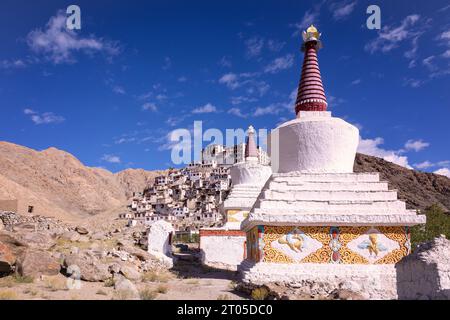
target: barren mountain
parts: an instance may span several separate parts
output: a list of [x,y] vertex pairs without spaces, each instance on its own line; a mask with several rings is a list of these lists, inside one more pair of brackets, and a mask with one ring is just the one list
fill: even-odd
[[357,154],[354,169],[355,172],[379,172],[382,180],[388,181],[390,189],[397,189],[399,198],[407,202],[407,207],[413,209],[425,209],[434,204],[438,204],[446,211],[450,211],[450,179],[444,176],[435,174],[411,170],[379,158],[362,154]]
[[62,219],[71,220],[92,215],[126,205],[127,197],[131,195],[133,191],[142,191],[152,180],[157,173],[141,170],[127,170],[118,174],[114,174],[104,169],[87,167],[69,153],[53,148],[42,151],[37,151],[21,146],[5,142],[0,142],[0,200],[13,199],[18,199],[23,202],[33,204],[40,214],[57,217]]
[[[168,170],[158,171],[148,171],[141,169],[130,169],[114,174],[104,169],[84,166],[81,162],[69,153],[53,148],[42,151],[36,151],[29,148],[5,142],[0,142],[0,200],[17,199],[22,202],[36,206],[37,214],[52,216],[66,220],[77,220],[102,213],[99,217],[114,214],[128,203],[128,198],[132,196],[134,191],[141,191],[153,182],[157,175],[166,174]],[[448,211],[450,207],[450,178],[438,175],[410,170],[375,157],[358,154],[355,163],[355,172],[380,172],[381,179],[388,181],[391,189],[398,189],[400,198],[406,201],[409,208],[424,209],[433,204],[438,204]]]

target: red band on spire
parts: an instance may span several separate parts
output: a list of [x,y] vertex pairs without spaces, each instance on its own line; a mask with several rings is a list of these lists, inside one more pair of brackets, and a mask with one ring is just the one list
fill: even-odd
[[297,98],[295,106],[295,111],[297,115],[299,111],[326,111],[327,109],[326,95],[324,90],[320,72],[317,55],[317,41],[309,41],[305,43],[305,52],[301,75],[301,79],[299,84]]

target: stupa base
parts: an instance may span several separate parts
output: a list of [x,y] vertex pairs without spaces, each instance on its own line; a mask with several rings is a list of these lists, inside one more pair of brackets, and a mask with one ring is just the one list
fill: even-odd
[[261,262],[255,263],[249,260],[244,260],[239,267],[242,283],[254,286],[266,285],[272,283],[298,289],[304,288],[307,291],[316,290],[329,293],[338,288],[345,288],[358,293],[367,299],[397,299],[396,276],[395,264],[372,265],[356,264],[348,265],[327,263],[329,264],[307,263],[296,264],[280,263],[269,263]]
[[245,232],[241,231],[238,229],[230,229],[223,227],[225,228],[206,228],[200,230],[200,242],[201,258],[202,264],[216,269],[236,271],[239,265],[243,260],[245,252],[245,243],[246,239]]

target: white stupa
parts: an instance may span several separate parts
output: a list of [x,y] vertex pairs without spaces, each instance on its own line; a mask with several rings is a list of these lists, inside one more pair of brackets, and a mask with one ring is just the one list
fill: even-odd
[[273,173],[259,195],[247,218],[241,223],[241,229],[247,233],[247,258],[239,267],[244,282],[259,285],[275,282],[299,287],[307,283],[315,282],[337,287],[349,282],[359,288],[370,298],[396,298],[396,275],[395,264],[411,252],[409,226],[425,223],[425,217],[412,210],[407,210],[404,202],[398,200],[396,190],[389,190],[387,182],[379,181],[379,173],[353,173],[353,166],[359,139],[359,129],[341,119],[333,117],[326,111],[327,105],[317,58],[317,51],[320,47],[319,34],[316,28],[311,26],[303,34],[305,55],[296,104],[297,118],[282,124],[271,132],[270,150]]
[[258,160],[258,153],[255,138],[255,130],[251,125],[248,129],[248,136],[245,151],[245,161],[234,165],[230,168],[230,172],[232,183],[232,188],[230,193],[224,202],[223,209],[226,218],[226,222],[224,226],[220,228],[208,228],[200,230],[200,247],[202,254],[202,262],[206,265],[222,269],[236,270],[238,265],[244,260],[246,252],[245,249],[246,233],[240,230],[241,222],[245,219],[256,200],[262,188],[272,173],[270,166],[260,164]]

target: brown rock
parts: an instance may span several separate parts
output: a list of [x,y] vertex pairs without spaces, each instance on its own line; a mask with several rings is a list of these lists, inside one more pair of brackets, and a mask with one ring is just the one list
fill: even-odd
[[55,241],[52,237],[52,236],[45,232],[30,232],[22,235],[20,237],[21,240],[26,243],[31,247],[35,248],[44,249],[46,250],[50,248],[54,245],[55,245]]
[[12,271],[13,271],[13,265],[14,265],[16,261],[16,257],[7,245],[1,242],[0,243],[0,273],[8,273]]
[[23,276],[36,278],[42,275],[57,275],[60,271],[60,264],[46,251],[29,248],[22,253],[17,260],[16,265],[16,269],[17,273]]
[[104,264],[99,261],[93,256],[86,252],[83,252],[79,254],[70,254],[65,258],[64,262],[64,266],[68,273],[79,273],[80,279],[91,282],[99,282],[104,281],[110,278],[111,274],[109,273],[108,266]]
[[86,235],[89,234],[89,229],[88,231],[85,227],[77,226],[75,229],[75,231],[82,235]]

